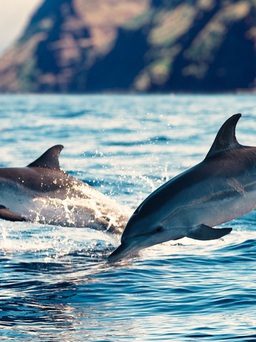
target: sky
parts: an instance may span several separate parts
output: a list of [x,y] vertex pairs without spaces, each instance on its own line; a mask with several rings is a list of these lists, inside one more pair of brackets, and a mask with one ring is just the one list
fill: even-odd
[[20,36],[28,21],[30,17],[42,1],[43,0],[0,0],[0,55]]

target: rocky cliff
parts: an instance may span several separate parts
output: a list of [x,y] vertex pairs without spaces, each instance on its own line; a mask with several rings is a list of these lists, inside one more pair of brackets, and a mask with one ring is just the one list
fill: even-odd
[[172,0],[44,0],[41,6],[32,17],[20,39],[0,59],[0,91],[5,92],[104,92],[112,91],[159,92],[179,91],[192,92],[232,91],[239,89],[249,90],[256,88],[256,0],[233,1],[229,0]]

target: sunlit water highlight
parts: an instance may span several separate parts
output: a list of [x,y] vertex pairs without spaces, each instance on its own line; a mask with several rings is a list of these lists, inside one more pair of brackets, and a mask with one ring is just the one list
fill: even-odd
[[[118,265],[108,265],[105,259],[119,242],[119,237],[90,229],[66,228],[27,223],[0,222],[0,273],[0,341],[199,341],[256,341],[256,223],[256,213],[252,212],[225,225],[233,227],[233,233],[217,241],[202,242],[189,239],[173,241],[144,250],[139,257],[125,261]],[[173,95],[157,96],[23,96],[0,96],[1,150],[0,167],[26,166],[52,145],[61,144],[65,146],[60,158],[62,168],[81,180],[85,181],[121,204],[134,209],[149,193],[169,179],[189,167],[201,161],[207,153],[219,127],[232,114],[240,112],[244,115],[238,124],[237,138],[240,142],[247,145],[256,145],[256,97],[252,95],[177,96]]]

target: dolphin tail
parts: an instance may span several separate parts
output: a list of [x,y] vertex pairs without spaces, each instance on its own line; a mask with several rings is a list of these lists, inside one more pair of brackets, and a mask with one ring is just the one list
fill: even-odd
[[0,219],[4,219],[5,220],[14,222],[17,221],[26,221],[26,219],[20,215],[16,214],[12,212],[4,206],[2,205],[0,205]]
[[232,231],[232,228],[222,228],[216,229],[203,224],[198,226],[197,226],[194,228],[190,229],[186,236],[187,237],[194,239],[201,240],[211,240],[220,238],[228,234]]

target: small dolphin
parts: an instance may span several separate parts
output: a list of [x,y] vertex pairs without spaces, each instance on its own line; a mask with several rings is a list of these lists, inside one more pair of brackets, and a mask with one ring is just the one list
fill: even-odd
[[93,188],[87,184],[66,173],[60,169],[59,160],[59,155],[64,146],[56,145],[47,150],[44,154],[26,167],[22,168],[0,168],[0,218],[11,221],[29,221],[53,225],[57,225],[71,227],[86,227],[101,230],[105,230],[121,234],[129,216],[127,209],[119,205],[113,200]]
[[243,146],[238,143],[235,134],[235,127],[242,114],[235,114],[222,125],[208,153],[202,162],[175,177],[160,187],[147,197],[134,212],[128,222],[121,238],[121,244],[108,258],[109,262],[114,262],[129,256],[144,248],[170,240],[175,240],[185,237],[201,240],[208,240],[217,239],[231,232],[232,228],[213,229],[213,227],[238,217],[256,208],[256,147]]

